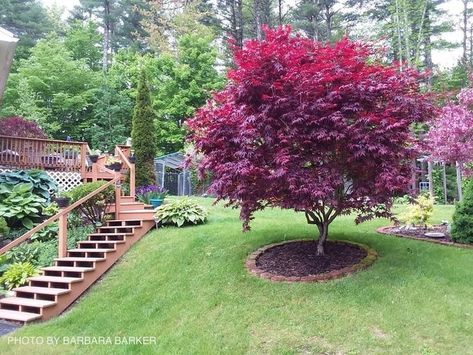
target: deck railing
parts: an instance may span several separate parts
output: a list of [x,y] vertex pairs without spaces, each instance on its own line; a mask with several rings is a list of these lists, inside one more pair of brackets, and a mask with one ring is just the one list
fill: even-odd
[[87,143],[81,142],[71,142],[67,141],[16,137],[4,136],[0,136],[0,166],[8,168],[27,169],[57,170],[79,172],[84,176],[86,169],[86,156],[88,149]]

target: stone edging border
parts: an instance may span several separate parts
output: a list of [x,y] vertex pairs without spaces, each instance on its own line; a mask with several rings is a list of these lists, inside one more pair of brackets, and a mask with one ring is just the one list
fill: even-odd
[[313,240],[303,239],[299,239],[297,240],[291,240],[270,244],[262,247],[250,254],[245,263],[247,270],[254,275],[271,281],[282,282],[322,282],[340,278],[364,269],[374,263],[378,256],[377,252],[373,249],[365,245],[351,241],[339,240],[330,240],[330,242],[335,243],[350,244],[358,246],[367,252],[367,256],[358,263],[341,269],[320,274],[303,276],[302,277],[292,276],[286,276],[269,273],[261,269],[256,266],[256,259],[267,250],[276,246],[282,245],[294,242],[313,242]]
[[450,242],[432,239],[422,238],[417,237],[413,236],[405,235],[401,233],[394,233],[388,230],[394,226],[385,226],[376,229],[376,232],[381,234],[393,236],[401,238],[405,238],[414,240],[427,242],[429,243],[440,244],[446,246],[461,248],[466,249],[473,249],[473,245]]

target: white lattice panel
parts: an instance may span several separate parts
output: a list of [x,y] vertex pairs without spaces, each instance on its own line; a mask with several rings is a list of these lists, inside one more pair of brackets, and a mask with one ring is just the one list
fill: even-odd
[[54,180],[55,180],[59,187],[60,192],[64,191],[68,191],[82,183],[81,178],[81,174],[77,172],[72,172],[52,171],[45,172]]
[[[59,188],[59,192],[68,191],[77,186],[82,184],[81,178],[81,174],[77,172],[53,171],[46,171],[47,174],[57,183]],[[0,173],[13,171],[10,169],[0,168]]]

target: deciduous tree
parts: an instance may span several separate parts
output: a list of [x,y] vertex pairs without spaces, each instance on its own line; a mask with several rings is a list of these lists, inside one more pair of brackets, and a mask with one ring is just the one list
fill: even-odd
[[200,173],[211,172],[214,180],[210,188],[220,200],[227,200],[228,205],[240,206],[244,229],[248,229],[254,212],[270,206],[305,212],[308,223],[316,225],[319,231],[318,253],[323,254],[330,223],[339,215],[357,212],[357,222],[379,216],[388,216],[392,195],[407,190],[411,174],[411,161],[414,151],[410,124],[428,119],[434,110],[425,96],[419,92],[418,76],[415,71],[399,72],[398,67],[383,65],[369,46],[344,39],[332,45],[292,36],[289,27],[276,30],[266,30],[266,40],[248,40],[242,50],[236,50],[235,57],[236,69],[229,72],[229,82],[225,89],[217,94],[189,123],[197,150],[205,155],[199,166]]

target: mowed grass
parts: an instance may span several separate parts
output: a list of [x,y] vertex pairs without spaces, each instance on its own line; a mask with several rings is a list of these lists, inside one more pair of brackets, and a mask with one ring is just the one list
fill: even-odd
[[[378,251],[379,259],[368,269],[351,276],[331,282],[303,284],[275,283],[253,277],[243,267],[248,254],[262,245],[284,240],[315,237],[315,227],[306,224],[304,216],[290,211],[272,210],[257,213],[250,232],[242,235],[238,211],[211,205],[211,199],[198,199],[210,208],[209,224],[195,227],[166,228],[151,232],[132,248],[116,266],[66,313],[51,321],[25,327],[0,339],[0,354],[299,354],[303,353],[366,354],[473,354],[473,250],[462,249],[380,235],[375,232],[376,227],[388,224],[387,220],[376,220],[356,226],[350,216],[338,218],[331,227],[331,238],[356,241],[369,245]],[[157,345],[14,345],[8,342],[8,336],[35,337],[74,337],[157,336]],[[434,222],[450,218],[454,207],[436,206]]]

